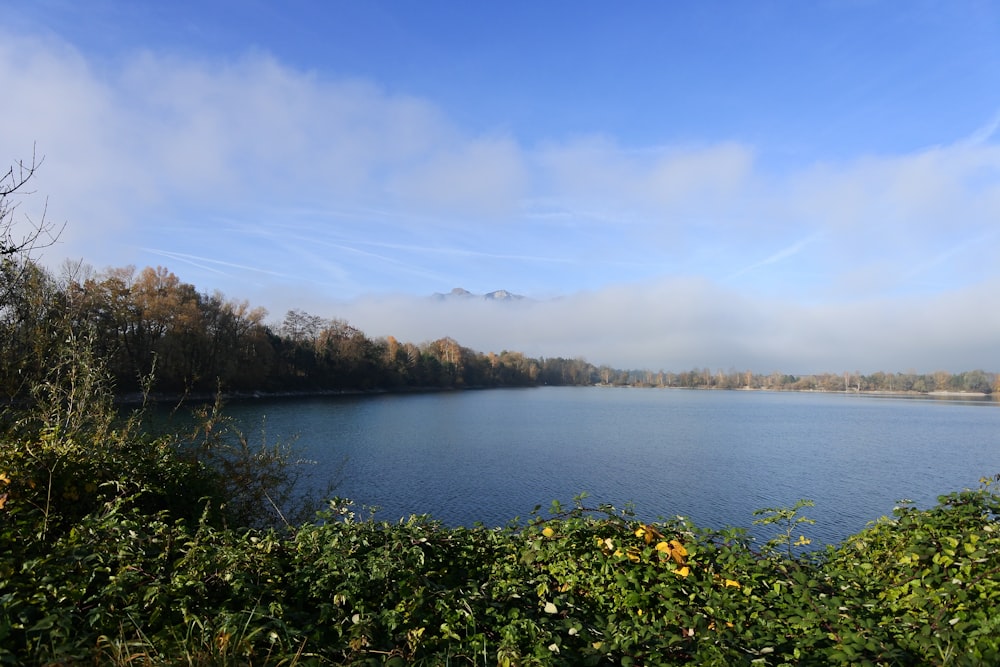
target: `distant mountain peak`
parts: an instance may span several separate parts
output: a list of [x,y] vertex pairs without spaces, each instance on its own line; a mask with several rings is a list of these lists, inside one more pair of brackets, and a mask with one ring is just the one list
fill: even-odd
[[525,298],[521,295],[514,294],[502,289],[490,292],[484,295],[483,298],[489,300],[497,300],[502,301],[519,300]]
[[442,293],[436,293],[432,295],[433,299],[438,300],[469,299],[479,299],[489,301],[512,301],[521,300],[525,298],[524,296],[515,294],[503,289],[497,290],[483,294],[475,294],[461,287],[456,287],[446,294]]

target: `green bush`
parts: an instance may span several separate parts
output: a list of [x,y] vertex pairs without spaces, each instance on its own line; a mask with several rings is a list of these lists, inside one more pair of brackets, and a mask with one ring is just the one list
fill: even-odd
[[16,553],[30,522],[4,506],[0,545],[0,663],[280,664],[581,665],[760,664],[983,665],[1000,661],[1000,634],[994,611],[1000,591],[999,499],[989,479],[981,488],[943,496],[939,505],[922,511],[906,505],[835,547],[791,556],[785,548],[761,547],[740,530],[707,531],[680,519],[647,525],[611,508],[555,507],[551,516],[502,528],[448,528],[424,515],[393,523],[355,516],[350,505],[336,501],[313,521],[294,529],[238,530],[213,525],[208,519],[176,520],[166,512],[150,515],[128,502],[108,503],[32,553]]

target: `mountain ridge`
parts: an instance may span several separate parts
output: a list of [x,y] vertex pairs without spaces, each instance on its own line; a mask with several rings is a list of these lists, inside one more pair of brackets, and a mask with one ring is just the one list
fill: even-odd
[[515,294],[503,289],[496,290],[483,294],[475,294],[461,287],[456,287],[447,293],[434,293],[430,298],[440,301],[462,299],[478,299],[488,301],[495,301],[506,302],[522,300],[526,298],[522,295]]

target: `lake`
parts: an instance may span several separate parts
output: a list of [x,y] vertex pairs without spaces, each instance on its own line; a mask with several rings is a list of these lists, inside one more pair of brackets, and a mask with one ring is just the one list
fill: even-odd
[[581,491],[589,493],[588,505],[633,503],[640,519],[682,515],[705,527],[751,526],[754,508],[790,505],[802,497],[817,503],[803,512],[818,522],[802,530],[817,543],[836,543],[891,510],[904,497],[924,508],[935,503],[938,495],[977,486],[979,478],[1000,472],[1000,405],[991,400],[947,400],[857,395],[589,387],[545,387],[541,388],[236,401],[226,408],[252,436],[265,428],[268,439],[295,437],[301,456],[315,460],[318,480],[341,474],[336,494],[379,509],[375,517],[390,520],[425,512],[449,525],[503,525],[515,517],[525,518],[541,503],[543,516],[554,498],[566,504]]

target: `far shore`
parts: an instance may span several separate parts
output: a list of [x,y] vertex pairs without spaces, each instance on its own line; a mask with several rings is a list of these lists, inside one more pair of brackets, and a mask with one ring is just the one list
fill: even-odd
[[879,396],[918,397],[933,397],[1000,398],[997,394],[966,391],[932,391],[928,392],[912,391],[866,390],[858,390],[854,389],[844,390],[818,389],[785,389],[740,387],[732,390],[739,391],[770,391],[778,393],[788,392],[795,393],[819,393],[865,395]]
[[[291,399],[300,398],[419,393],[432,393],[471,390],[480,390],[494,387],[470,386],[466,387],[421,387],[358,389],[330,389],[271,391],[237,391],[216,393],[196,392],[186,394],[152,393],[145,397],[140,393],[123,394],[116,397],[116,403],[125,406],[136,406],[146,403],[160,405],[174,403],[206,403],[220,398],[225,402],[264,399]],[[689,387],[642,385],[616,385],[599,383],[594,385],[578,385],[611,388],[615,387],[663,389],[672,389],[690,391],[741,391],[787,393],[816,393],[900,397],[929,397],[983,399],[989,398],[1000,399],[1000,395],[981,392],[955,391],[933,391],[929,392],[874,390],[789,389],[754,387]],[[495,387],[499,389],[533,387]]]

